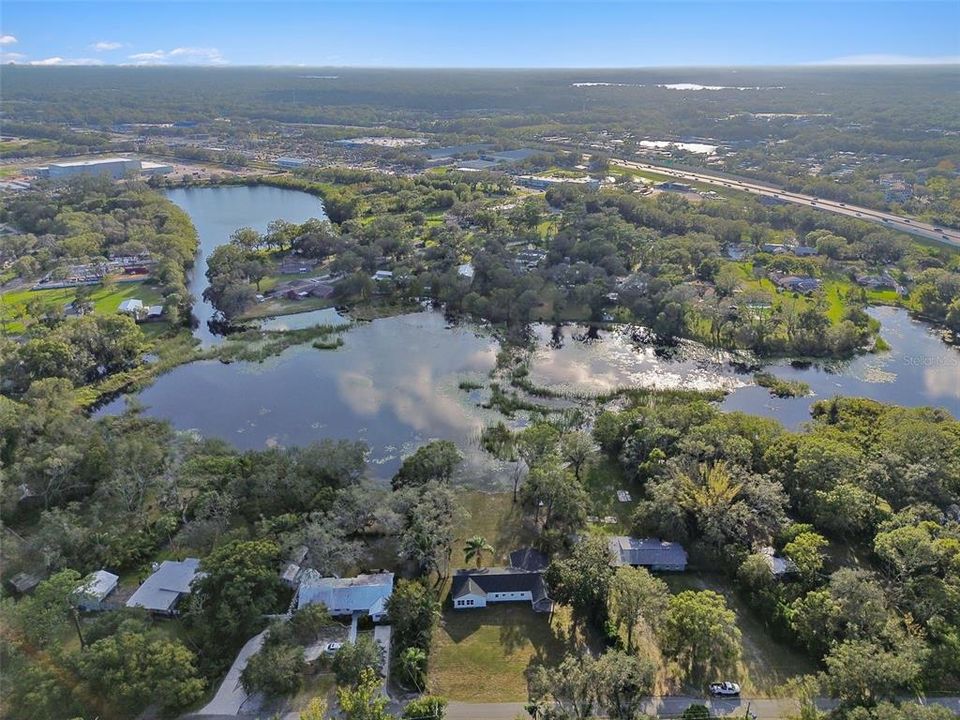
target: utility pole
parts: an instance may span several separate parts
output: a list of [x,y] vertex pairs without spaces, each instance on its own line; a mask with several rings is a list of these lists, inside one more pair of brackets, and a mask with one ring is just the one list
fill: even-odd
[[79,619],[79,615],[76,607],[73,607],[72,610],[73,617],[80,643],[81,649],[83,652],[86,648],[86,644],[82,631]]

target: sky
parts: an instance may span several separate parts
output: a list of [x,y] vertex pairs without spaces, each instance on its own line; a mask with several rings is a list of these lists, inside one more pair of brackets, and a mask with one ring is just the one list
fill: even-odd
[[894,0],[859,1],[855,0],[794,1],[788,0],[693,1],[509,0],[488,3],[477,0],[310,2],[113,0],[64,2],[3,0],[0,10],[0,55],[1,61],[42,65],[268,65],[410,67],[639,67],[960,63],[960,0],[899,2]]

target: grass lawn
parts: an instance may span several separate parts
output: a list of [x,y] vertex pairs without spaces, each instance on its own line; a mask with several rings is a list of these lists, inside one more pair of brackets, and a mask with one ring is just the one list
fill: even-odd
[[[5,320],[5,328],[7,332],[20,332],[25,328],[19,317],[20,309],[29,302],[36,299],[62,306],[74,300],[76,296],[76,288],[65,288],[34,291],[29,289],[23,289],[0,294],[0,321]],[[156,287],[144,282],[130,282],[96,286],[90,297],[98,314],[113,314],[124,299],[137,298],[143,301],[144,305],[161,304],[163,299]]]
[[[806,654],[790,645],[773,637],[753,612],[734,591],[731,583],[724,576],[695,572],[689,572],[682,574],[667,574],[661,575],[674,593],[690,590],[713,590],[724,597],[728,606],[737,614],[737,624],[742,634],[741,652],[742,658],[732,678],[742,683],[744,695],[763,696],[773,695],[781,685],[792,677],[816,671],[816,666]],[[699,687],[691,687],[690,691],[704,691]]]
[[[512,502],[512,492],[489,493],[470,491],[459,494],[459,499],[470,515],[469,520],[464,524],[461,541],[478,534],[485,537],[495,550],[493,558],[484,557],[484,562],[486,566],[505,564],[509,553],[516,548],[530,544],[535,536],[531,527],[525,525],[520,507]],[[453,568],[468,567],[464,560],[461,542],[455,549],[452,559]]]
[[563,607],[552,615],[534,613],[528,603],[502,603],[494,607],[464,611],[446,610],[435,634],[430,658],[429,687],[431,692],[458,701],[483,702],[527,701],[526,670],[532,666],[545,663],[556,664],[569,652],[579,652],[578,645],[583,637],[572,638],[568,611]]

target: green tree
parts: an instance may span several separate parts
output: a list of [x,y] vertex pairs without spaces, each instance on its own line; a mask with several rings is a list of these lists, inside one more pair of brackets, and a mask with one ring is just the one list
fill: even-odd
[[685,591],[671,597],[665,622],[661,630],[661,644],[664,652],[675,658],[684,677],[700,681],[713,674],[725,674],[734,671],[740,653],[741,633],[737,626],[735,613],[727,607],[722,595],[709,591]]
[[904,646],[891,651],[871,641],[851,640],[837,645],[825,658],[826,669],[825,683],[832,696],[847,706],[870,706],[881,700],[894,698],[899,691],[910,687],[923,669],[916,652]]
[[241,674],[241,683],[248,693],[260,692],[269,697],[279,697],[296,693],[302,685],[303,672],[306,667],[303,650],[301,646],[283,642],[271,642],[269,637],[259,652],[251,656]]
[[47,647],[55,642],[72,610],[72,594],[82,584],[80,574],[72,570],[62,570],[38,585],[32,595],[22,600],[13,607],[16,617],[17,627],[29,643],[41,648]]
[[794,563],[802,579],[808,583],[813,583],[818,576],[823,566],[824,560],[823,548],[829,544],[825,537],[813,532],[805,532],[800,534],[784,546],[783,551],[784,555]]
[[444,720],[446,713],[446,708],[448,703],[446,698],[440,696],[430,695],[426,695],[414,699],[405,707],[402,717],[405,720]]
[[554,560],[547,569],[544,578],[550,590],[550,597],[556,601],[572,607],[575,617],[589,621],[596,627],[602,627],[606,619],[608,597],[613,570],[610,565],[610,553],[605,539],[601,537],[588,537],[576,545],[570,558],[562,560]]
[[360,635],[355,642],[344,643],[334,656],[332,664],[338,685],[345,686],[358,686],[365,671],[370,670],[379,675],[384,659],[384,651],[378,642],[368,635]]
[[609,614],[618,627],[627,629],[627,652],[631,653],[634,649],[633,641],[635,632],[640,623],[651,629],[658,625],[668,606],[670,593],[666,583],[650,574],[646,569],[624,566],[617,569],[610,582],[610,592],[609,597],[610,609]]
[[638,717],[644,701],[652,692],[657,669],[656,664],[650,659],[619,651],[611,650],[600,657],[596,664],[597,699],[600,707],[606,711],[607,717],[622,720],[633,720]]
[[126,632],[122,631],[93,643],[78,659],[78,671],[94,694],[103,698],[108,698],[126,713],[135,714],[151,703],[156,703],[170,712],[187,706],[202,698],[205,682],[198,676],[193,653],[181,643],[139,632]]
[[372,669],[366,668],[362,673],[356,686],[342,686],[337,688],[337,697],[339,708],[344,720],[394,720],[394,716],[386,711],[390,699],[381,690],[381,681],[378,675]]
[[433,481],[447,483],[458,466],[462,461],[462,456],[453,442],[445,440],[432,442],[420,447],[411,455],[405,458],[399,470],[392,480],[393,489],[396,490],[404,487],[421,486]]
[[556,666],[549,668],[542,665],[535,666],[529,673],[528,680],[530,699],[537,704],[550,700],[554,702],[555,708],[549,717],[577,720],[585,720],[592,717],[597,698],[597,686],[596,661],[589,653],[581,657],[567,656]]
[[427,660],[427,655],[426,651],[418,647],[412,646],[404,649],[399,658],[398,662],[399,668],[404,679],[409,681],[418,691],[422,691],[424,683]]
[[200,569],[202,573],[194,583],[188,619],[199,632],[206,646],[212,650],[219,647],[226,652],[232,652],[233,646],[253,635],[262,626],[264,614],[277,611],[282,588],[276,569],[280,559],[279,545],[267,540],[245,542],[235,541],[217,548],[201,562]]
[[695,703],[688,706],[681,715],[681,720],[707,720],[711,717],[710,712],[708,707],[702,704]]

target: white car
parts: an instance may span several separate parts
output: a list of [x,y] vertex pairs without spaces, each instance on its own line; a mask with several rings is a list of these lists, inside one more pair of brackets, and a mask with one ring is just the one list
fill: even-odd
[[325,645],[323,650],[324,654],[329,655],[334,655],[342,648],[343,644],[338,642],[330,642]]
[[727,681],[722,682],[710,683],[709,688],[710,694],[714,696],[738,696],[742,690],[738,683]]

